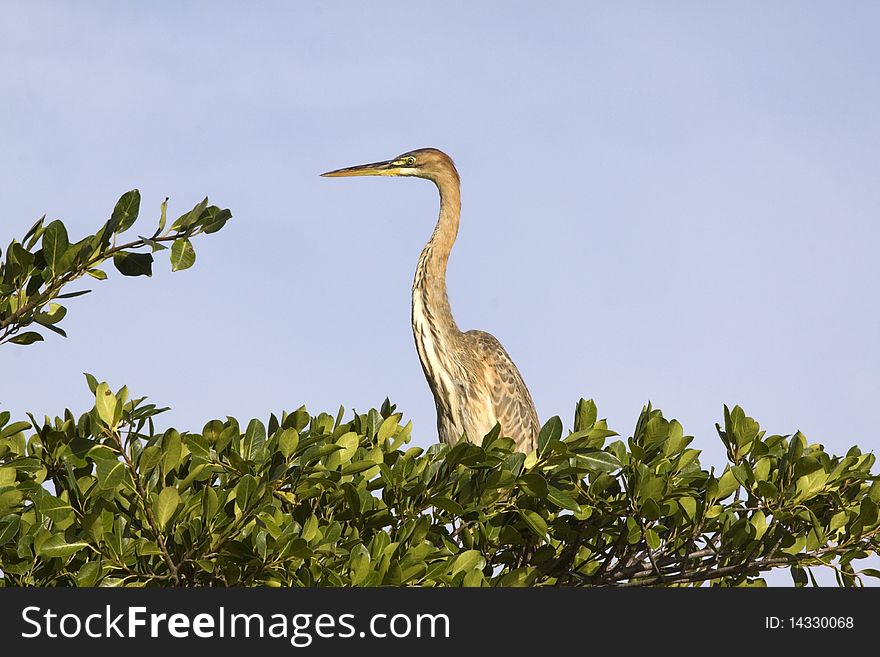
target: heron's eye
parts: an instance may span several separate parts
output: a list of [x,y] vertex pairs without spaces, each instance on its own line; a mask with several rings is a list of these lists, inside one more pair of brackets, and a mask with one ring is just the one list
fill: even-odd
[[414,157],[410,156],[405,158],[405,160],[406,164],[410,166],[415,164],[416,160]]

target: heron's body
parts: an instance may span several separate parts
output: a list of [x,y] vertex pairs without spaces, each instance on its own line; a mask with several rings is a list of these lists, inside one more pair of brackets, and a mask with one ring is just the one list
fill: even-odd
[[336,176],[357,175],[407,175],[427,178],[436,184],[440,195],[440,215],[434,231],[419,258],[412,289],[412,328],[419,357],[436,405],[439,439],[448,444],[454,444],[463,438],[477,443],[499,423],[502,434],[515,440],[518,450],[526,452],[534,449],[539,426],[532,398],[518,370],[498,340],[483,331],[460,331],[451,313],[446,286],[446,268],[450,252],[457,236],[460,216],[460,184],[458,174],[451,159],[437,149],[419,149],[385,162],[338,170],[324,175]]

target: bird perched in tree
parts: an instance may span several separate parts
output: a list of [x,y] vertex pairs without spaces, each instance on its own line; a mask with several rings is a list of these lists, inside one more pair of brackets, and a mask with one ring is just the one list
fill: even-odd
[[447,262],[458,232],[460,217],[460,178],[452,159],[440,150],[427,148],[408,152],[386,161],[339,169],[322,174],[326,177],[361,176],[408,176],[428,179],[436,185],[440,196],[439,218],[433,233],[420,255],[412,289],[412,329],[421,364],[435,400],[439,439],[452,446],[462,438],[478,443],[498,422],[502,435],[513,438],[519,451],[528,452],[534,449],[539,428],[538,419],[532,398],[517,368],[501,344],[494,336],[482,331],[460,331],[453,317],[448,300],[446,281]]

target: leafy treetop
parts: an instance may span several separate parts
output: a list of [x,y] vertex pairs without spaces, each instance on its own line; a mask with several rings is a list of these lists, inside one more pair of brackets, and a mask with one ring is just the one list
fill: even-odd
[[[235,418],[209,420],[199,431],[156,430],[155,417],[166,410],[86,374],[95,403],[86,413],[14,421],[9,411],[0,412],[0,585],[153,586],[157,585],[336,586],[407,585],[440,586],[526,586],[763,585],[762,572],[788,566],[798,587],[813,581],[813,568],[832,569],[840,586],[853,586],[880,572],[856,565],[878,551],[880,484],[871,470],[876,458],[853,447],[843,456],[832,455],[800,434],[768,436],[740,407],[726,408],[718,432],[729,462],[719,471],[704,468],[681,425],[647,404],[627,440],[617,439],[590,400],[579,400],[570,432],[556,416],[541,428],[536,451],[522,455],[497,427],[477,443],[407,447],[412,428],[388,401],[367,413],[310,414],[303,408],[240,424]],[[67,311],[53,301],[86,293],[61,291],[84,275],[105,279],[101,264],[110,259],[123,275],[151,275],[152,254],[170,241],[172,270],[193,265],[192,236],[218,231],[232,215],[204,200],[166,229],[164,202],[155,234],[117,245],[117,238],[137,219],[140,197],[136,190],[124,194],[99,232],[70,245],[63,223],[38,221],[19,242],[13,240],[0,264],[0,343],[31,344],[42,339],[41,328],[65,335],[57,325]]]
[[203,233],[213,233],[221,229],[232,216],[230,211],[208,204],[207,197],[166,228],[167,198],[161,205],[158,227],[150,238],[142,236],[117,245],[118,238],[132,227],[138,216],[141,197],[138,190],[132,190],[122,195],[109,218],[95,234],[70,244],[66,226],[59,219],[46,224],[44,215],[25,234],[21,241],[13,240],[6,249],[5,258],[0,259],[0,343],[27,345],[45,339],[39,330],[44,329],[66,336],[58,324],[66,315],[67,309],[54,301],[87,294],[89,290],[62,292],[63,287],[87,275],[98,280],[107,279],[107,273],[99,267],[111,257],[115,267],[125,276],[152,276],[153,252],[167,249],[166,243],[171,243],[171,264],[174,271],[186,269],[194,264],[196,256],[190,238]]

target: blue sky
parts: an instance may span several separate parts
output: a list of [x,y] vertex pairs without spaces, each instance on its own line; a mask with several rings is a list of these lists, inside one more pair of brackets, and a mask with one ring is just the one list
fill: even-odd
[[647,399],[684,423],[708,465],[722,463],[722,449],[713,429],[724,404],[740,404],[772,434],[800,430],[832,451],[876,447],[875,397],[880,387],[880,309],[876,301],[880,150],[879,4],[873,3],[547,3],[277,2],[73,3],[3,1],[0,25],[0,243],[6,244],[42,214],[65,221],[73,238],[96,230],[123,191],[138,186],[143,196],[140,232],[149,231],[165,196],[175,217],[206,195],[236,215],[225,230],[196,242],[196,267],[174,275],[160,256],[152,279],[115,276],[69,304],[68,340],[52,336],[39,346],[2,348],[0,403],[17,414],[86,410],[90,402],[82,371],[174,407],[166,421],[195,431],[214,416],[260,417],[305,403],[311,411],[375,407],[388,395],[414,422],[414,443],[427,446],[436,439],[434,407],[411,340],[409,294],[416,258],[436,222],[437,194],[428,182],[409,179],[321,180],[320,172],[431,145],[453,155],[463,178],[463,224],[449,265],[449,296],[460,327],[489,330],[505,344],[530,387],[542,421],[558,413],[568,425],[578,397],[593,397],[613,428],[626,436]]

